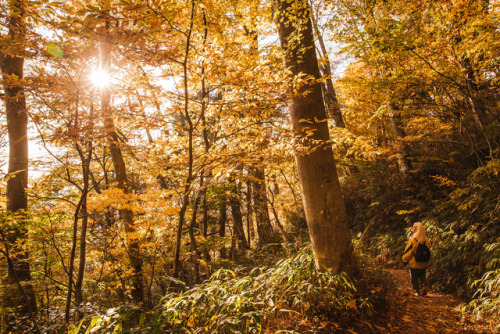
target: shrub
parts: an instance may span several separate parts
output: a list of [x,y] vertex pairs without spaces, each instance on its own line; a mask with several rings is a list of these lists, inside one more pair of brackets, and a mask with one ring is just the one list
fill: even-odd
[[355,287],[345,274],[333,275],[327,272],[320,272],[315,269],[314,261],[309,248],[286,260],[281,260],[273,268],[256,268],[247,275],[239,278],[237,272],[223,269],[215,273],[209,281],[179,294],[169,294],[163,299],[154,316],[156,319],[149,324],[151,331],[194,332],[210,332],[225,333],[244,332],[249,333],[258,332],[291,313],[307,314],[313,311],[313,307],[328,302],[338,308],[343,308],[353,297]]
[[[133,316],[130,309],[113,310],[99,320],[94,317],[92,333],[166,333],[258,333],[269,329],[285,332],[291,323],[297,320],[317,318],[331,321],[342,316],[348,317],[361,316],[357,310],[369,315],[373,314],[372,302],[379,303],[383,294],[382,276],[371,269],[361,268],[363,275],[356,283],[362,291],[358,291],[353,280],[343,274],[316,271],[310,244],[293,256],[279,261],[273,267],[258,267],[245,274],[243,270],[235,270],[221,269],[205,282],[180,292],[167,294],[152,312]],[[360,258],[361,262],[366,263],[366,259]],[[307,322],[314,328],[313,322]]]
[[495,318],[500,318],[500,268],[499,264],[500,260],[500,242],[496,242],[485,246],[486,251],[493,254],[490,260],[486,265],[489,270],[480,279],[473,282],[472,286],[477,288],[474,298],[469,304],[468,307],[471,311],[479,317],[483,315],[491,316]]

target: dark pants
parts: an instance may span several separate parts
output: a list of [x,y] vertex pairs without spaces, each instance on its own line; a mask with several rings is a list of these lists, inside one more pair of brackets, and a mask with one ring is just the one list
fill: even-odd
[[421,287],[425,286],[426,284],[426,268],[420,269],[416,269],[410,268],[411,279],[413,288],[414,290],[419,291]]

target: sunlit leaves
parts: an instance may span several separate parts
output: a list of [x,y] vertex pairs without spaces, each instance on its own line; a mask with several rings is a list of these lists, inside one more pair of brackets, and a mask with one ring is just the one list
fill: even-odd
[[63,50],[58,44],[54,43],[48,43],[47,46],[47,53],[54,57],[59,58],[64,56],[64,52]]

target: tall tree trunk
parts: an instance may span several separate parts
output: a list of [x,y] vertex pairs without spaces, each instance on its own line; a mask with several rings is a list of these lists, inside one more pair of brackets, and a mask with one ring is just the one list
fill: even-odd
[[254,238],[254,221],[253,216],[254,208],[252,202],[254,188],[253,181],[249,180],[247,180],[246,185],[246,218],[247,232],[249,244],[250,248],[252,245],[252,241]]
[[[298,92],[291,97],[289,104],[289,109],[294,135],[294,140],[298,146],[295,151],[295,156],[303,203],[316,262],[316,268],[321,269],[330,269],[336,273],[343,271],[354,272],[356,267],[340,184],[338,179],[335,160],[331,146],[327,123],[327,119],[320,84],[315,80],[298,87],[294,87]],[[289,1],[285,0],[275,0],[276,17],[281,45],[285,53],[285,64],[294,77],[303,74],[311,76],[315,79],[320,78],[317,58],[315,52],[310,15],[310,9],[306,0]]]
[[4,36],[4,48],[0,50],[0,63],[3,80],[9,147],[9,158],[7,186],[7,212],[15,214],[16,224],[11,226],[1,226],[2,234],[5,238],[5,247],[4,254],[9,253],[9,263],[7,276],[4,282],[5,288],[3,306],[10,307],[18,314],[24,315],[37,313],[35,293],[30,283],[31,275],[27,249],[22,246],[27,234],[26,220],[28,207],[28,198],[26,189],[28,184],[28,138],[27,133],[28,117],[24,87],[22,82],[24,71],[24,43],[26,36],[26,29],[23,22],[25,14],[24,0],[11,0],[10,5],[10,17],[8,25],[8,36]]
[[243,225],[243,221],[241,209],[241,202],[239,196],[238,188],[236,183],[232,179],[231,186],[232,190],[230,200],[231,211],[233,219],[233,229],[234,233],[239,241],[238,244],[238,248],[241,250],[249,247],[245,235]]
[[186,35],[186,44],[184,58],[182,65],[183,71],[184,101],[184,117],[188,125],[188,173],[184,188],[182,205],[179,214],[179,219],[176,238],[176,243],[174,257],[174,261],[173,276],[178,278],[180,273],[181,267],[180,255],[182,238],[182,231],[184,223],[186,210],[189,203],[192,181],[193,183],[193,145],[194,129],[195,125],[191,118],[189,110],[189,99],[190,101],[188,85],[188,59],[191,46],[191,38],[193,31],[195,8],[196,2],[192,0],[191,5],[190,24],[189,29]]
[[[104,129],[110,151],[113,165],[115,172],[115,177],[117,184],[117,188],[121,189],[125,195],[130,193],[127,172],[120,145],[120,140],[115,128],[110,101],[110,88],[104,87],[101,92],[101,106],[103,114]],[[128,209],[121,209],[121,214],[127,241],[127,250],[131,266],[133,270],[133,287],[132,294],[133,300],[137,303],[143,302],[144,297],[144,284],[142,266],[143,262],[141,257],[139,242],[135,236],[136,232],[134,224],[133,212]],[[100,69],[110,74],[111,47],[108,42],[101,42],[100,47]],[[107,35],[108,26],[104,34]]]
[[[93,151],[93,147],[92,140],[87,140],[87,157],[77,138],[74,138],[74,144],[80,158],[82,171],[83,186],[79,189],[81,192],[80,199],[75,210],[72,235],[72,248],[70,253],[70,257],[68,275],[68,290],[65,311],[65,322],[69,324],[70,318],[71,302],[74,285],[75,303],[79,321],[83,317],[83,313],[79,308],[83,300],[83,292],[82,290],[86,259],[86,237],[88,221],[87,201],[90,179],[90,163],[92,159]],[[73,285],[74,262],[76,257],[77,238],[78,230],[78,222],[81,217],[82,223],[79,241],[80,250],[79,255],[79,267],[76,281]],[[77,94],[76,111],[73,126],[68,129],[72,133],[79,133],[81,129],[79,125],[80,121],[78,115],[79,102]],[[93,110],[93,102],[91,108],[91,113]],[[100,191],[97,186],[97,191]]]
[[388,108],[390,120],[391,130],[394,140],[396,146],[397,158],[397,163],[402,182],[403,188],[407,188],[409,184],[409,175],[411,167],[411,164],[408,158],[408,154],[406,146],[404,143],[405,134],[402,122],[400,110],[396,104],[392,102],[388,102]]
[[[205,113],[207,108],[208,100],[210,97],[206,90],[205,62],[203,59],[201,67],[201,74],[202,78],[201,83],[201,104],[200,117],[202,124],[203,130],[202,130],[205,153],[210,152],[211,144],[209,139],[210,135],[209,127],[207,125],[206,117]],[[208,236],[208,216],[207,193],[207,187],[203,187],[202,191],[203,193],[203,200],[202,207],[203,211],[202,228],[202,234],[206,243]],[[208,34],[208,24],[205,12],[203,10],[203,19],[204,29],[203,46],[205,46],[207,40]],[[203,247],[203,254],[204,258],[207,263],[211,260],[209,250],[207,246]],[[206,173],[208,179],[212,176],[211,170],[208,170]],[[203,170],[202,178],[205,173]],[[205,52],[205,49],[202,50]]]
[[174,254],[173,273],[173,277],[179,278],[181,267],[181,262],[180,258],[182,238],[182,233],[184,225],[186,212],[189,202],[189,188],[187,184],[184,188],[183,200],[181,208],[179,212],[179,220],[177,228],[176,239]]
[[254,179],[253,196],[254,210],[256,215],[257,231],[259,238],[259,244],[263,245],[275,242],[277,238],[275,236],[270,220],[266,187],[265,173],[263,165],[259,165],[253,169],[252,175]]
[[[79,262],[78,273],[75,285],[75,305],[80,306],[83,301],[83,284],[86,261],[86,238],[88,223],[87,198],[88,196],[90,176],[90,164],[92,157],[92,153],[93,149],[90,141],[87,149],[89,150],[87,158],[85,158],[84,153],[78,145],[76,146],[82,161],[82,168],[83,182],[82,195],[83,199],[81,207],[81,212],[80,216],[82,221],[81,225],[79,245],[80,246],[79,253]],[[80,320],[83,316],[83,313],[79,312],[78,316]]]
[[[70,318],[71,302],[73,293],[74,283],[74,264],[76,255],[76,251],[78,240],[78,223],[84,200],[86,201],[86,193],[82,192],[80,198],[73,215],[72,238],[72,247],[70,253],[69,265],[68,274],[68,288],[66,301],[65,312],[65,321],[67,324],[70,322]],[[78,295],[76,291],[74,295]]]
[[191,251],[190,257],[193,263],[195,271],[194,276],[195,284],[199,282],[199,278],[200,274],[199,269],[199,260],[198,262],[199,257],[195,235],[194,231],[196,224],[197,220],[197,216],[199,204],[201,197],[201,192],[195,198],[193,206],[193,210],[188,230],[190,239],[190,253]]
[[209,219],[208,212],[207,193],[207,189],[205,186],[202,190],[202,194],[203,198],[202,203],[202,211],[203,213],[201,225],[201,233],[205,241],[205,244],[203,248],[203,257],[204,259],[207,263],[211,261],[211,259],[209,249],[207,246],[208,230],[208,217]]
[[221,194],[219,198],[220,203],[219,204],[219,236],[221,239],[220,254],[220,258],[224,259],[227,258],[227,254],[225,244],[226,229],[227,213],[227,202],[225,194]]

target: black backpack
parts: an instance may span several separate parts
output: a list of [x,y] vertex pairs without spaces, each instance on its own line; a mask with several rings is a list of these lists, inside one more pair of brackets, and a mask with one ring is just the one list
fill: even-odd
[[426,246],[425,242],[423,243],[419,243],[416,249],[414,256],[416,261],[419,262],[429,262],[431,255],[430,249]]

